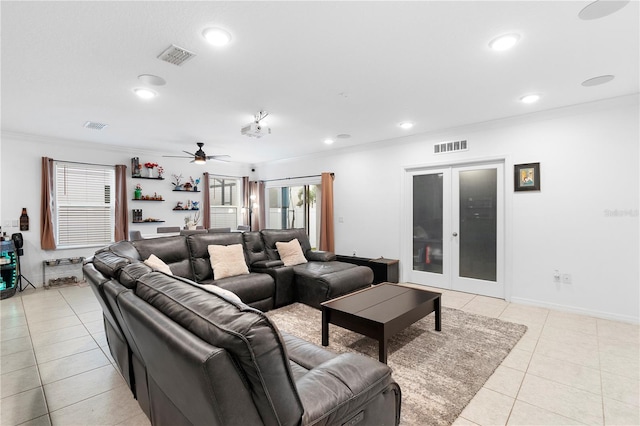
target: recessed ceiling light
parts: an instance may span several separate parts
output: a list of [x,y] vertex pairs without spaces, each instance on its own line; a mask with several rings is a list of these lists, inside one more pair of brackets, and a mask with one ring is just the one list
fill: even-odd
[[414,123],[409,121],[405,121],[398,124],[399,127],[406,130],[411,129],[414,125]]
[[324,143],[328,145],[330,145],[334,143],[334,140],[329,138],[328,138],[324,140]]
[[142,99],[151,99],[157,96],[156,92],[152,90],[144,88],[137,88],[133,90],[136,95]]
[[166,84],[166,81],[162,78],[158,76],[147,74],[143,74],[138,76],[138,79],[142,82],[146,84],[157,86],[162,86]]
[[582,82],[582,86],[587,87],[595,86],[607,83],[611,81],[616,77],[612,75],[603,75],[601,76],[600,76],[588,79]]
[[536,94],[529,94],[520,98],[520,101],[524,103],[529,104],[537,102],[540,98],[540,95]]
[[499,36],[495,38],[489,42],[489,47],[493,50],[498,51],[502,51],[507,50],[513,47],[520,39],[520,35],[515,33],[510,33],[512,34],[507,34]]
[[223,29],[215,27],[211,27],[213,28],[208,28],[203,31],[203,35],[206,40],[212,45],[218,47],[224,46],[228,44],[231,40],[231,34],[227,31]]
[[602,18],[611,14],[621,9],[629,3],[629,0],[598,0],[584,7],[578,14],[579,18],[585,20],[590,20]]

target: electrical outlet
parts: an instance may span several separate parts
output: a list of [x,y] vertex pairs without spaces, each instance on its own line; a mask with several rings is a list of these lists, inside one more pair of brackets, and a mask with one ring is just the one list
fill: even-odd
[[555,270],[554,273],[553,277],[553,281],[556,283],[560,283],[561,281],[561,275],[559,270]]
[[562,283],[566,284],[570,284],[572,283],[572,279],[571,274],[565,273],[563,274],[562,275]]

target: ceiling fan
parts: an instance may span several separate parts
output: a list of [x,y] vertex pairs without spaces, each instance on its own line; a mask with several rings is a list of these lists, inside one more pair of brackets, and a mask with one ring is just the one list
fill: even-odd
[[191,153],[183,150],[184,153],[189,154],[189,157],[183,156],[164,156],[162,157],[183,158],[193,158],[191,162],[198,164],[205,164],[207,160],[229,161],[222,158],[229,157],[229,155],[207,155],[202,149],[205,143],[200,142],[196,142],[198,149],[195,153]]

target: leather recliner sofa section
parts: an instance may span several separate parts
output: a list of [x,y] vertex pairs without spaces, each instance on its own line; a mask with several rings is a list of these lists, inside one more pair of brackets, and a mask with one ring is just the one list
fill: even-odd
[[[121,300],[132,297],[123,294],[136,294],[139,283],[148,276],[162,276],[175,285],[186,284],[189,288],[214,290],[218,288],[233,292],[249,307],[264,311],[298,301],[317,307],[323,301],[370,285],[374,275],[369,268],[333,261],[335,254],[312,251],[304,230],[270,230],[248,233],[197,234],[117,243],[98,251],[84,266],[84,271],[103,309],[105,329],[110,350],[121,372],[143,410],[156,425],[161,423],[152,413],[170,405],[163,386],[159,387],[148,368],[148,362],[162,353],[149,353],[142,341],[136,337],[139,333],[126,316]],[[251,273],[216,280],[211,267],[207,246],[212,245],[225,245],[242,244]],[[287,242],[297,237],[309,263],[285,267],[274,249],[276,240]],[[299,360],[290,362],[294,376],[298,376],[298,367],[309,369],[314,365],[314,352],[308,347],[299,354],[289,354]],[[155,272],[141,261],[155,254],[169,266],[174,276]],[[165,335],[162,340],[176,343],[175,336]],[[177,312],[162,312],[172,320]],[[166,350],[183,350],[169,345]],[[399,390],[397,390],[397,409],[399,413]],[[202,297],[215,297],[204,292]],[[301,355],[306,353],[312,357],[308,359]],[[288,342],[292,339],[288,337],[282,341]],[[301,345],[297,342],[293,345],[297,348]],[[238,361],[228,354],[234,363]],[[322,421],[317,424],[333,424]]]

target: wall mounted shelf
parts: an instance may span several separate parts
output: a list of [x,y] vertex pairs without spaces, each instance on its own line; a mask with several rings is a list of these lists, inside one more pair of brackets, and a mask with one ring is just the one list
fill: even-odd
[[166,221],[162,220],[145,220],[141,221],[134,221],[133,223],[139,224],[140,223],[163,223]]
[[135,201],[150,201],[163,202],[167,200],[162,199],[134,199],[136,198],[130,200]]
[[157,180],[165,180],[165,178],[163,177],[157,177],[139,176],[132,176],[132,179],[140,179]]
[[187,190],[173,189],[173,192],[183,192],[198,193],[202,191],[196,190]]

